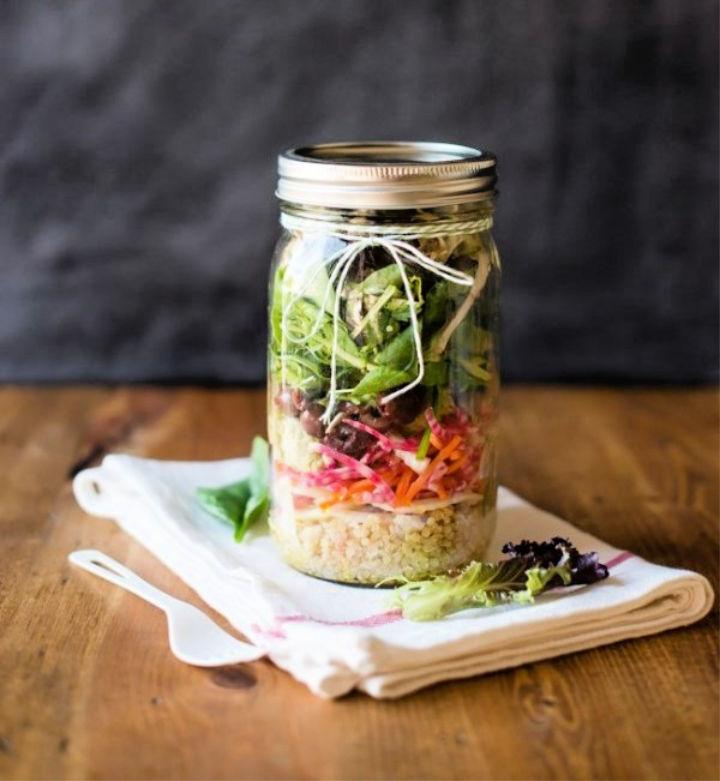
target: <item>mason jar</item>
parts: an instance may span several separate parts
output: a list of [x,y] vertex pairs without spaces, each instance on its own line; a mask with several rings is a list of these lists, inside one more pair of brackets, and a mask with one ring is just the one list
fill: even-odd
[[499,256],[491,234],[496,177],[493,153],[447,143],[374,143],[320,144],[288,151],[279,157],[278,195],[283,230],[273,261],[270,290],[268,427],[273,467],[271,532],[284,558],[295,568],[310,575],[344,583],[367,584],[429,577],[482,558],[495,527],[496,483],[496,427],[498,392]]

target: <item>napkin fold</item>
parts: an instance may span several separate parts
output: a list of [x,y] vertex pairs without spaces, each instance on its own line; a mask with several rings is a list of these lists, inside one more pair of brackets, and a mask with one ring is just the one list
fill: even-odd
[[387,609],[388,591],[339,585],[304,576],[283,563],[265,528],[252,528],[241,545],[234,542],[231,529],[208,515],[197,503],[194,490],[201,486],[218,486],[241,479],[248,473],[248,459],[193,463],[150,460],[122,455],[109,455],[98,468],[86,469],[74,479],[74,494],[81,507],[90,514],[111,519],[158,558],[273,661],[320,696],[333,699],[357,688],[376,698],[396,698],[437,682],[472,676],[686,625],[703,618],[711,608],[715,597],[707,580],[697,573],[655,565],[612,546],[535,507],[503,488],[499,491],[497,532],[488,552],[488,560],[500,559],[502,543],[526,538],[540,540],[555,536],[568,537],[580,551],[595,550],[610,569],[610,578],[597,584],[554,590],[540,596],[532,607],[513,605],[465,611],[438,621],[418,623],[405,620],[398,611]]

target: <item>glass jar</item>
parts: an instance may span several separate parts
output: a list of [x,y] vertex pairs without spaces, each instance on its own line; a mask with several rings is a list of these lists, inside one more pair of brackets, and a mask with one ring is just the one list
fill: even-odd
[[431,576],[482,558],[495,526],[496,482],[495,450],[498,385],[499,257],[491,235],[496,159],[488,152],[447,144],[368,143],[323,145],[290,151],[280,157],[278,194],[284,231],[277,246],[271,276],[270,307],[268,426],[273,462],[271,532],[285,559],[300,571],[332,581],[366,584]]

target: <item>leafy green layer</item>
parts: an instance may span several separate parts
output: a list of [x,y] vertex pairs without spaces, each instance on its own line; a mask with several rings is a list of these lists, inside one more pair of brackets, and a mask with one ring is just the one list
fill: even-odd
[[[378,395],[408,383],[418,374],[418,363],[410,315],[410,305],[398,266],[388,254],[388,263],[359,281],[345,280],[339,309],[341,316],[337,325],[337,378],[341,397],[357,403],[373,402]],[[420,271],[408,263],[406,269],[422,341],[425,367],[423,386],[436,388],[449,385],[463,391],[485,386],[491,380],[493,344],[490,333],[479,325],[476,309],[467,305],[468,288]],[[334,332],[333,308],[337,293],[330,285],[328,269],[314,269],[301,284],[280,264],[274,281],[271,308],[271,370],[276,377],[280,376],[283,364],[285,382],[322,401],[328,391]],[[467,273],[473,274],[484,257],[479,236],[426,239],[415,243],[421,251],[438,260],[453,263],[457,253],[462,253],[457,261]],[[453,318],[465,301],[468,313],[459,323]]]

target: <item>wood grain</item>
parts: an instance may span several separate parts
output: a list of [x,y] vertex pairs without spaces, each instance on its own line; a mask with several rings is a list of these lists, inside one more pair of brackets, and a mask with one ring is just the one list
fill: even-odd
[[[162,617],[154,609],[109,584],[70,571],[65,556],[79,545],[101,548],[180,597],[199,603],[185,586],[109,522],[85,516],[73,503],[67,475],[111,450],[165,458],[212,460],[246,452],[252,436],[264,427],[264,396],[260,391],[85,387],[56,389],[4,388],[0,392],[0,777],[11,779],[222,779],[552,779],[713,779],[718,777],[717,621],[713,616],[690,628],[470,680],[439,685],[396,702],[375,702],[360,694],[325,703],[266,661],[209,672],[184,666],[169,656]],[[501,474],[504,484],[617,545],[662,563],[698,569],[717,586],[718,435],[717,394],[711,390],[625,390],[511,386],[503,394]]]

